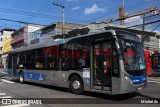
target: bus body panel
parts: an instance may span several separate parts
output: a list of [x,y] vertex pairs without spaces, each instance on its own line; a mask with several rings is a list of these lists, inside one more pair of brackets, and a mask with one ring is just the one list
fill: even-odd
[[[147,75],[137,76],[133,77],[129,75],[129,74],[125,72],[125,69],[123,65],[124,65],[124,64],[123,60],[119,60],[121,61],[118,63],[120,63],[121,75],[121,80],[120,84],[121,82],[120,88],[120,92],[118,93],[128,93],[144,89],[146,87],[147,81]],[[139,83],[136,83],[137,80]],[[137,78],[138,77],[140,78]]]
[[[102,55],[102,53],[100,53],[101,59],[100,58],[101,69],[99,70],[104,70],[104,68],[103,67],[107,65],[108,61],[107,63],[105,59],[104,61],[105,52],[108,51],[106,47],[103,48],[103,46],[107,46],[102,44],[105,43],[110,43],[111,49],[113,49],[113,44],[115,45],[118,53],[117,56],[118,61],[117,61],[119,65],[118,66],[118,70],[119,74],[117,76],[113,75],[113,71],[114,66],[112,61],[111,66],[111,86],[104,85],[103,82],[100,86],[99,84],[95,85],[94,81],[95,79],[93,75],[94,75],[94,63],[95,59],[92,58],[96,57],[93,55],[93,47],[91,45],[90,49],[90,68],[83,68],[80,70],[70,70],[66,71],[58,70],[39,70],[36,68],[37,70],[25,69],[25,66],[24,69],[8,69],[8,76],[12,77],[19,78],[20,71],[21,72],[23,72],[25,81],[33,82],[43,84],[62,87],[69,88],[70,82],[70,76],[77,75],[82,79],[84,87],[84,91],[90,91],[99,93],[116,94],[120,94],[127,93],[135,91],[142,89],[146,87],[147,79],[147,75],[136,76],[132,76],[126,71],[124,61],[118,41],[117,37],[116,39],[115,31],[113,30],[109,31],[112,33],[113,38],[106,38],[108,39],[104,40],[105,35],[104,34],[106,33],[102,33],[103,40],[102,42],[100,37],[97,38],[96,44],[99,43],[101,47],[99,48],[100,52],[105,51]],[[15,55],[13,59],[12,57],[12,61],[16,56],[16,52],[12,53]],[[17,63],[17,61],[13,61],[12,62],[12,67],[14,66],[13,62]],[[96,35],[95,34],[93,39],[92,37],[92,42],[95,37],[96,39]],[[111,57],[113,61],[113,52]],[[102,74],[105,71],[101,71]],[[100,34],[98,36],[101,36],[101,32]],[[59,59],[59,63],[61,63],[61,62]],[[60,59],[60,57],[58,56],[58,58]],[[92,34],[88,35],[91,36]],[[95,50],[97,49],[95,48],[94,48]],[[60,67],[57,68],[60,69]],[[74,39],[73,40],[75,43]],[[109,41],[111,42],[106,42]],[[89,44],[92,45],[91,43]],[[141,70],[137,71],[138,72]],[[139,81],[141,82],[136,82]]]
[[[90,91],[90,78],[87,78],[83,76],[83,72],[75,71],[71,70],[73,71],[60,71],[44,70],[29,70],[17,69],[16,72],[16,76],[13,78],[18,79],[19,77],[20,72],[23,72],[25,81],[32,82],[36,83],[45,84],[49,85],[62,87],[69,88],[69,77],[72,75],[79,75],[83,81],[84,89],[86,91]],[[12,77],[12,70],[10,69],[8,69],[8,76],[11,77]]]

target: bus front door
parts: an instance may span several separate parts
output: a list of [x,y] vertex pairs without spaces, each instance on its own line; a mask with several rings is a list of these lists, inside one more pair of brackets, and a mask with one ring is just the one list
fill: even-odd
[[101,43],[96,43],[93,45],[92,46],[92,51],[93,49],[92,54],[93,52],[92,56],[93,60],[92,67],[93,67],[92,72],[92,90],[111,91],[111,66],[112,68],[111,64],[112,56],[111,52],[112,50],[111,46],[111,42],[103,42]]
[[16,76],[16,72],[17,64],[17,59],[16,55],[13,55],[12,58],[12,76]]

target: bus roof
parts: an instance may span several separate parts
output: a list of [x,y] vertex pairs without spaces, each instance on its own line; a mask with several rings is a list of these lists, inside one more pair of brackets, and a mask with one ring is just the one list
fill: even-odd
[[59,42],[61,41],[50,40],[48,41],[47,41],[44,43],[40,43],[32,45],[28,47],[20,48],[14,49],[16,50],[11,51],[11,53],[17,53],[18,52],[31,50],[41,48],[50,46],[60,44]]
[[[52,39],[48,41],[45,41],[45,43],[40,43],[29,46],[30,47],[19,48],[12,51],[10,52],[13,53],[17,53],[18,52],[31,50],[40,48],[47,47],[51,46],[58,45],[66,43],[70,41],[72,41],[76,40],[76,42],[78,38],[78,40],[95,39],[96,38],[96,34],[97,35],[105,33],[109,33],[113,35],[116,35],[116,33],[114,29],[110,29],[112,30],[108,30],[94,33],[87,34],[79,36],[77,36],[65,39]],[[89,37],[92,36],[95,35],[95,37],[91,37],[93,38]]]

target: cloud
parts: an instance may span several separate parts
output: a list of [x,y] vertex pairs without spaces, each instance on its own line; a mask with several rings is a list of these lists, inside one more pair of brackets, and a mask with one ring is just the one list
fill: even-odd
[[136,16],[134,17],[129,18],[125,20],[124,21],[125,25],[128,26],[132,26],[136,25],[143,24],[143,18],[140,16]]
[[77,10],[81,8],[78,6],[74,7],[73,6],[72,10]]
[[84,14],[88,15],[89,14],[93,14],[99,12],[105,12],[106,11],[105,8],[99,8],[95,3],[93,6],[89,8],[85,8]]

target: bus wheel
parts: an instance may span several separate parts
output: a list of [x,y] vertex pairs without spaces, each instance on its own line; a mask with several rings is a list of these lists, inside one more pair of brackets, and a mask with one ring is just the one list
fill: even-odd
[[19,75],[19,81],[20,83],[24,83],[24,76],[22,71]]
[[83,84],[82,80],[77,76],[73,76],[70,81],[70,89],[72,93],[77,94],[82,94],[83,92],[84,87]]

